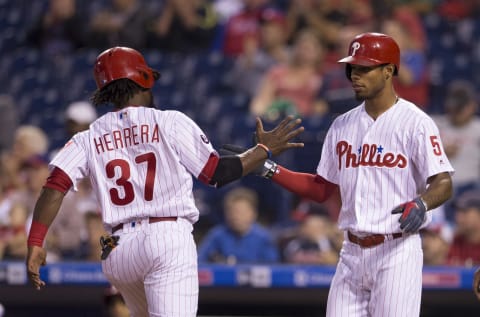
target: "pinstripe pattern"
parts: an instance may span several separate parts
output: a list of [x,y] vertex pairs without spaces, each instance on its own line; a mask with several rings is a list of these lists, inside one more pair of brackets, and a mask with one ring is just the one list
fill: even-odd
[[[322,156],[317,169],[317,173],[330,181],[339,185],[342,199],[342,206],[339,219],[339,227],[343,230],[349,229],[358,232],[389,234],[395,232],[400,232],[398,217],[392,217],[390,211],[397,206],[414,198],[426,189],[426,178],[445,171],[454,172],[444,152],[439,156],[434,154],[430,136],[437,136],[440,143],[438,130],[432,119],[409,101],[401,100],[374,121],[365,111],[363,104],[336,119],[328,132],[322,152]],[[379,163],[384,165],[389,155],[394,160],[402,156],[406,161],[404,168],[401,161],[393,167],[375,165]],[[348,156],[354,157],[350,163],[359,161],[366,152],[365,164],[357,167],[347,166]],[[350,152],[340,156],[337,152],[340,141],[351,146]],[[428,212],[425,227],[431,219],[431,214]]]
[[[118,224],[124,224],[119,244],[102,264],[105,275],[124,297],[133,316],[192,317],[196,315],[198,298],[198,280],[196,247],[192,235],[192,224],[198,220],[199,212],[195,205],[192,190],[192,175],[198,177],[214,149],[199,127],[185,115],[176,111],[163,111],[142,107],[131,107],[115,112],[107,113],[91,124],[89,130],[76,134],[52,161],[51,165],[61,168],[74,183],[85,176],[90,178],[101,207],[104,225],[107,231]],[[179,216],[178,220],[148,224],[148,217],[164,217]],[[128,226],[135,221],[135,227]]]
[[[141,107],[130,107],[122,111],[122,116],[117,112],[108,113],[95,121],[88,130],[75,135],[69,145],[60,151],[51,164],[59,167],[67,173],[74,182],[84,177],[90,177],[102,209],[103,219],[107,229],[120,223],[149,216],[163,217],[168,216],[178,216],[188,218],[192,223],[198,221],[198,211],[195,205],[192,190],[192,174],[197,178],[211,154],[214,150],[210,142],[206,143],[202,137],[203,133],[195,123],[182,113],[175,111],[162,111]],[[99,145],[107,134],[107,141],[113,131],[122,131],[136,125],[138,131],[142,125],[147,125],[151,141],[154,127],[158,127],[158,141],[141,143],[148,138],[142,138],[139,132],[137,136],[138,144],[133,146],[128,142],[116,143],[125,147],[97,152],[103,148]],[[115,175],[111,178],[106,176],[106,165],[113,160],[120,159],[128,163],[130,174],[128,181],[133,185],[135,199],[124,206],[113,204],[109,190],[115,189],[122,200],[125,196],[125,188],[115,183],[122,174],[119,167],[115,167]],[[147,162],[136,163],[134,158],[146,153],[154,153],[156,159],[155,174],[153,189],[153,200],[147,201],[143,198],[147,171]],[[108,148],[104,142],[103,149]]]
[[130,232],[121,233],[119,244],[102,264],[103,271],[108,279],[119,291],[123,296],[133,316],[191,317],[196,316],[198,293],[197,253],[192,234],[192,225],[186,220],[179,218],[178,222],[160,222],[152,224],[142,224],[137,226]]
[[[364,103],[336,119],[329,130],[322,151],[322,156],[316,172],[331,182],[339,185],[342,199],[342,205],[338,222],[341,230],[349,230],[358,235],[375,234],[388,234],[400,232],[399,215],[392,216],[391,212],[396,206],[413,199],[426,190],[426,179],[441,172],[454,172],[443,150],[438,129],[431,118],[410,102],[400,99],[397,103],[374,120],[366,113]],[[345,239],[341,252],[340,259],[329,292],[327,307],[327,317],[410,317],[419,315],[421,298],[423,257],[419,235],[415,234],[410,236],[388,241],[376,247],[365,249]],[[427,225],[431,220],[431,213],[427,213],[427,220],[423,226]]]
[[406,317],[419,316],[421,298],[423,254],[422,255],[420,236],[416,234],[402,238],[388,241],[383,244],[373,248],[364,249],[346,239],[343,246],[339,263],[329,291],[327,307],[327,317]]

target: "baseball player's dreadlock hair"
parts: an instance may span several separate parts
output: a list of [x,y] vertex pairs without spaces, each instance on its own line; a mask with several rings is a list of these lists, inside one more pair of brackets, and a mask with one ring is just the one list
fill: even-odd
[[140,86],[131,80],[127,79],[119,79],[112,82],[106,86],[101,89],[96,90],[91,98],[92,103],[96,106],[107,104],[111,104],[118,108],[122,108],[126,106],[128,101],[136,94],[147,89]]

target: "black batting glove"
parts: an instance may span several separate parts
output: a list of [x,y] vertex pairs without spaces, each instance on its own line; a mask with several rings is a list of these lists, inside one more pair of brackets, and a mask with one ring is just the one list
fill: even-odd
[[418,231],[424,222],[426,218],[426,213],[427,209],[420,197],[418,197],[412,201],[403,204],[395,208],[391,213],[394,214],[401,214],[401,215],[398,221],[400,222],[400,229],[407,233],[414,233]]
[[[273,176],[277,168],[277,163],[269,159],[266,159],[263,165],[261,165],[252,171],[253,174],[259,176],[269,179]],[[219,152],[222,156],[225,155],[236,155],[240,154],[244,152],[249,149],[243,147],[231,144],[225,144],[220,148]]]

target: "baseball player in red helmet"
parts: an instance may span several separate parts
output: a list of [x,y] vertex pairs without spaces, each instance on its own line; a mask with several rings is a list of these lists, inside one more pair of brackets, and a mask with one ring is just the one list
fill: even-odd
[[[346,75],[351,82],[356,97],[362,104],[335,119],[326,135],[319,164],[315,174],[293,172],[270,161],[266,162],[261,174],[297,194],[322,203],[336,190],[340,191],[342,203],[338,223],[345,237],[334,277],[329,292],[327,306],[327,317],[369,316],[374,317],[406,317],[419,316],[421,299],[423,258],[419,230],[427,225],[431,219],[431,210],[439,206],[451,197],[452,189],[451,174],[453,170],[444,152],[438,129],[431,118],[414,104],[397,96],[391,80],[400,70],[400,51],[396,42],[388,35],[377,33],[366,33],[356,36],[350,43],[348,56],[338,62],[346,64]],[[265,142],[260,135],[258,142]]]
[[191,227],[200,218],[192,193],[192,175],[206,184],[218,187],[238,179],[263,163],[266,158],[304,144],[289,142],[303,131],[299,120],[287,117],[271,131],[264,131],[261,120],[257,119],[256,131],[263,142],[237,156],[220,156],[202,131],[189,117],[178,111],[158,110],[153,107],[152,87],[161,74],[147,65],[142,55],[134,49],[123,47],[114,47],[103,52],[97,57],[94,68],[94,76],[98,88],[91,99],[95,105],[112,104],[115,110],[107,113],[91,123],[88,130],[75,134],[50,163],[52,171],[36,204],[28,240],[27,270],[29,279],[38,290],[46,284],[40,279],[39,268],[46,262],[46,253],[43,244],[46,233],[57,213],[66,192],[71,189],[75,190],[79,179],[89,177],[101,207],[104,226],[111,235],[102,237],[102,269],[109,282],[120,292],[133,316],[196,317],[198,294],[197,254]]
[[475,271],[474,275],[474,279],[473,286],[474,292],[478,299],[480,300],[480,268],[479,268]]

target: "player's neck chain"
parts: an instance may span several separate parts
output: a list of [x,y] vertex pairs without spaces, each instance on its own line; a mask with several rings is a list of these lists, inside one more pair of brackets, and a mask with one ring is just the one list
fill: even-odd
[[397,104],[399,101],[399,97],[398,96],[394,96],[396,97],[395,101],[393,105]]

